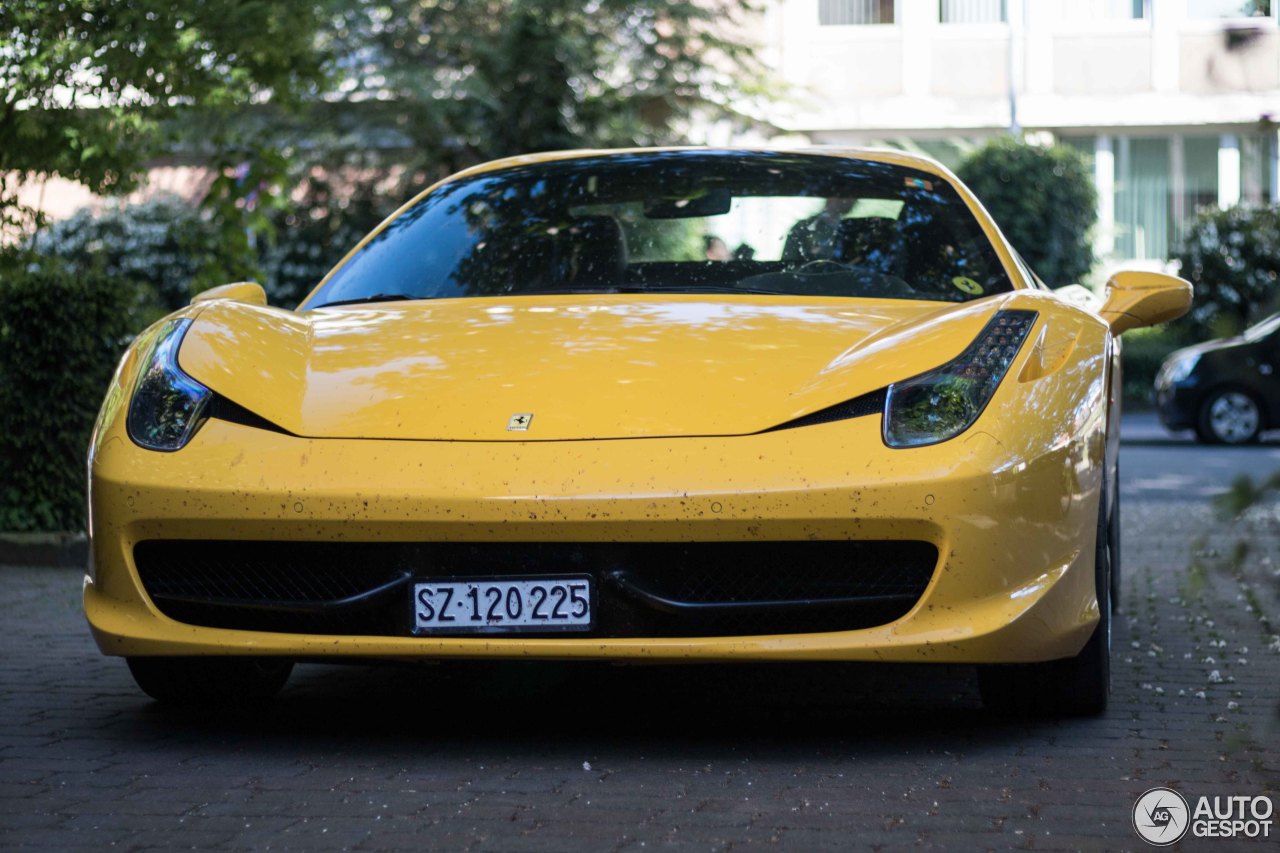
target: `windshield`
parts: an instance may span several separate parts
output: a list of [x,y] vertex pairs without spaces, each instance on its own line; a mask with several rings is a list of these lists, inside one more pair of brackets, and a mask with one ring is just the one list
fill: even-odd
[[591,292],[727,292],[964,301],[1013,288],[989,240],[954,187],[936,175],[886,163],[822,155],[717,151],[669,151],[598,156],[517,166],[446,183],[404,212],[333,274],[306,307],[350,302]]

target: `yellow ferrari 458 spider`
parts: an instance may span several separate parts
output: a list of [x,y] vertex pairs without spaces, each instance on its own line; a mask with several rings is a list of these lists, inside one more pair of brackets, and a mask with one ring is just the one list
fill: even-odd
[[155,698],[192,701],[262,697],[279,690],[297,658],[433,659],[474,657],[689,661],[880,661],[977,663],[987,702],[1066,713],[1099,712],[1107,703],[1110,614],[1117,574],[1118,333],[1176,317],[1189,307],[1189,284],[1149,272],[1115,274],[1102,301],[1078,287],[1053,293],[1037,280],[969,190],[929,160],[888,152],[665,149],[567,152],[509,159],[466,170],[425,190],[360,243],[293,312],[267,306],[261,287],[246,282],[213,289],[141,334],[125,355],[107,393],[89,451],[92,560],[83,594],[87,618],[102,652],[126,657],[139,686]]

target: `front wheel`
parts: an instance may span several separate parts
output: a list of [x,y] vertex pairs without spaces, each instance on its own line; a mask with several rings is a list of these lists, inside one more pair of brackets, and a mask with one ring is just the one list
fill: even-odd
[[1248,393],[1238,389],[1224,389],[1212,393],[1202,404],[1196,428],[1197,437],[1204,443],[1237,445],[1250,443],[1256,440],[1261,432],[1262,422],[1261,408],[1255,398]]
[[276,695],[287,681],[293,667],[292,661],[270,658],[246,657],[131,657],[126,660],[137,685],[151,697],[161,702],[176,704],[232,705],[263,701]]

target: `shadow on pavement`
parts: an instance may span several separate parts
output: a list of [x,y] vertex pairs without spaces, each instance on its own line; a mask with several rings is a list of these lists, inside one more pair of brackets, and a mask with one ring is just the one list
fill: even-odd
[[886,753],[936,741],[944,749],[954,738],[1011,744],[1027,734],[1027,723],[998,718],[981,710],[973,667],[936,665],[802,664],[634,666],[547,662],[453,662],[436,665],[301,666],[276,702],[254,708],[173,709],[139,699],[137,712],[119,720],[133,737],[223,735],[250,742],[254,750],[292,752],[301,747],[359,749],[381,754],[390,745],[465,755],[525,753],[576,755],[594,749],[683,754],[696,744],[698,754],[809,745],[820,751],[842,742],[864,753]]

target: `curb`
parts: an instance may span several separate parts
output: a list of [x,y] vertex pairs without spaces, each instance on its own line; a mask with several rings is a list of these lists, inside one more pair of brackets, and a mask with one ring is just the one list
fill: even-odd
[[0,532],[0,566],[54,567],[84,569],[88,560],[88,542],[85,534],[69,532],[55,533],[32,533]]

